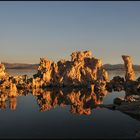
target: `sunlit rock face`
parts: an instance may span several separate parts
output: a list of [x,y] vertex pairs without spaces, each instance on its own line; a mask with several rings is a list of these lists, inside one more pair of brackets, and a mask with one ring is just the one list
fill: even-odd
[[124,61],[126,72],[125,77],[126,81],[133,80],[135,80],[135,75],[132,65],[132,60],[130,56],[122,55],[122,58]]
[[8,75],[5,71],[5,67],[4,64],[0,64],[0,79],[6,79],[4,78],[8,77]]
[[26,89],[27,87],[27,76],[25,75],[15,76],[11,76],[7,73],[5,72],[5,68],[3,64],[0,64],[0,89],[3,91],[7,89],[9,89],[9,94],[7,95],[12,96],[16,96],[17,92],[17,88],[20,89]]
[[0,102],[5,102],[6,101],[8,97],[6,93],[1,93],[0,96]]
[[0,64],[0,89],[7,89],[5,88],[9,87],[9,76],[7,72],[6,74],[5,68],[6,67],[2,64]]
[[32,81],[32,86],[33,88],[37,88],[41,87],[45,85],[45,86],[49,86],[53,84],[57,84],[59,79],[58,78],[58,68],[57,64],[52,61],[51,61],[46,58],[40,58],[40,63],[38,69],[38,73],[34,75],[34,77]]
[[14,83],[18,89],[26,89],[27,87],[27,75],[22,75],[18,76],[10,76],[9,81],[11,82],[9,83]]
[[135,73],[132,66],[132,60],[130,56],[123,55],[122,57],[124,61],[126,72],[125,77],[126,81],[124,86],[125,90],[128,95],[133,94],[140,94],[140,82],[137,80],[136,82],[136,78]]
[[99,59],[95,59],[97,58],[92,57],[92,52],[90,51],[84,51],[82,52],[75,52],[71,54],[71,65],[67,70],[65,75],[64,76],[64,85],[70,85],[70,84],[75,86],[82,85],[89,85],[95,83],[96,80],[109,80],[108,75],[102,67],[102,61]]
[[38,69],[38,73],[34,75],[32,86],[38,88],[38,87],[49,86],[86,86],[95,83],[96,81],[105,82],[109,81],[109,79],[107,71],[104,68],[103,70],[102,62],[101,60],[96,58],[92,57],[92,52],[90,51],[79,51],[77,52],[73,52],[71,55],[71,61],[61,60],[56,63],[47,59],[48,58],[42,58],[40,59],[40,63]]

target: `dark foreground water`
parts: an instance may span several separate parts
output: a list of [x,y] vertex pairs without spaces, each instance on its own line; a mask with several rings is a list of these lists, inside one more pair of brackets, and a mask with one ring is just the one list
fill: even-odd
[[[140,122],[134,119],[129,116],[118,111],[113,111],[108,109],[102,108],[93,108],[91,115],[84,115],[74,114],[70,112],[70,105],[63,107],[58,106],[47,111],[41,112],[39,111],[40,109],[39,105],[38,105],[36,97],[29,93],[27,96],[21,96],[17,97],[16,104],[16,110],[11,110],[9,106],[9,101],[6,102],[6,109],[0,109],[0,138],[134,138],[137,130],[140,130]],[[123,96],[126,94],[123,92],[116,93],[114,92],[106,95],[103,100],[103,104],[111,104],[114,98],[119,96]],[[24,71],[17,72],[13,70],[13,71],[9,73],[24,73]],[[28,70],[28,74],[31,75],[35,72],[29,71]],[[110,76],[113,76],[113,73],[110,72]]]

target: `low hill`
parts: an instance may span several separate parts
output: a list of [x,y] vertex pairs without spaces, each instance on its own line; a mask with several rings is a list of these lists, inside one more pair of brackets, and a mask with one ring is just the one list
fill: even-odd
[[39,64],[30,64],[16,63],[3,63],[5,62],[1,63],[4,64],[6,69],[37,69],[38,65]]
[[[112,64],[114,65],[110,64],[104,64],[103,67],[107,70],[125,70],[124,64]],[[140,71],[140,65],[133,65],[133,69],[136,71]]]

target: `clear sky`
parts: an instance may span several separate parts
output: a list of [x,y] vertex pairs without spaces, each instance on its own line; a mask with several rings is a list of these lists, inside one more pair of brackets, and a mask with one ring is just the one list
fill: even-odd
[[89,50],[93,51],[93,56],[103,59],[103,63],[109,63],[114,64],[119,63],[123,63],[121,56],[123,54],[131,55],[134,64],[140,64],[140,2],[124,1],[126,2],[112,1],[113,2],[101,1],[100,2],[94,1],[89,2],[83,1],[79,2],[69,1],[49,1],[43,2],[32,1],[28,2],[22,1],[17,2],[11,1],[7,2],[1,1],[0,4],[0,61],[4,62],[8,62],[35,63],[39,63],[39,58],[47,56],[49,59],[57,61],[59,59],[69,59],[72,52],[78,50]]

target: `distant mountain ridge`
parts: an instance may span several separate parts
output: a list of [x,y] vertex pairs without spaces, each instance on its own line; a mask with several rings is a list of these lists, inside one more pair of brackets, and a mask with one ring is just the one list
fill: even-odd
[[6,69],[37,69],[38,65],[39,64],[32,64],[18,63],[8,63],[2,62],[2,64],[4,64]]
[[[37,69],[39,64],[33,64],[19,63],[8,63],[2,62],[2,64],[4,64],[6,69]],[[104,64],[103,67],[107,70],[126,70],[124,68],[124,64]],[[133,65],[134,70],[136,71],[140,71],[140,65]]]
[[[124,64],[104,64],[103,67],[107,70],[125,70]],[[140,71],[140,65],[133,65],[133,69],[136,71]]]

